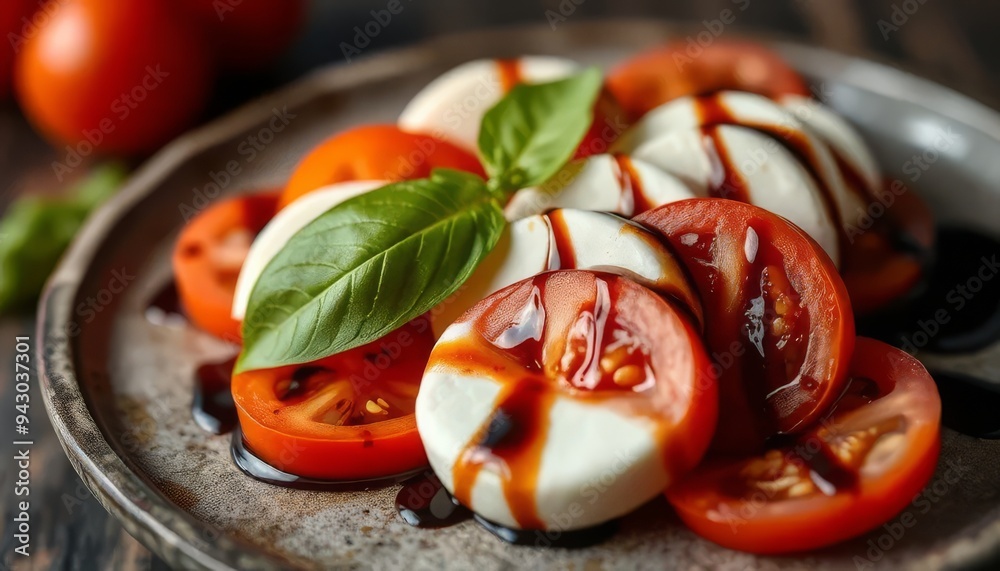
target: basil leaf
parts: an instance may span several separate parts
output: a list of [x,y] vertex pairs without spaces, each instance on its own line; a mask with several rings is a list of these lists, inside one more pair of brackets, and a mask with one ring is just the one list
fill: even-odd
[[602,83],[600,71],[594,67],[572,77],[545,84],[521,84],[514,87],[505,97],[484,115],[478,141],[481,158],[491,179],[505,192],[543,183],[559,170],[572,156],[593,120],[593,108]]
[[342,202],[297,232],[268,265],[253,288],[243,326],[244,348],[236,366],[237,372],[312,361],[374,341],[435,306],[460,287],[496,243],[505,224],[502,208],[487,190],[484,181],[472,174],[436,169],[430,178],[391,184]]
[[0,221],[0,314],[8,314],[33,310],[38,297],[47,279],[91,211],[115,193],[127,176],[125,167],[117,163],[107,163],[92,170],[65,195],[55,197],[21,196],[9,206]]

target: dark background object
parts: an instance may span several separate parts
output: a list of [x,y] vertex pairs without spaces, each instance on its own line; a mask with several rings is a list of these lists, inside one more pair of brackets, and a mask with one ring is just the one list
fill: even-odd
[[[983,0],[706,0],[679,2],[648,0],[571,0],[480,2],[461,0],[399,0],[403,9],[374,35],[359,33],[389,1],[314,1],[299,41],[274,70],[268,74],[225,78],[210,107],[210,116],[218,114],[297,77],[320,65],[364,57],[376,51],[451,32],[524,23],[555,26],[555,34],[563,21],[615,18],[665,19],[689,22],[695,32],[706,29],[727,9],[740,12],[726,33],[763,32],[852,54],[886,60],[965,93],[996,108],[1000,107],[1000,36],[994,31],[1000,14],[1000,4]],[[37,385],[33,377],[31,420],[34,441],[32,471],[32,558],[13,556],[14,475],[5,462],[0,479],[0,569],[162,569],[166,567],[121,529],[90,494],[67,461],[45,417]],[[49,147],[34,134],[11,102],[0,108],[0,209],[18,193],[49,193],[65,186],[70,181],[57,179],[49,165],[66,153]],[[12,354],[14,335],[34,335],[33,318],[0,320],[0,362],[4,368],[0,390],[0,406],[13,407]],[[10,458],[13,453],[9,437],[0,441],[0,458]]]

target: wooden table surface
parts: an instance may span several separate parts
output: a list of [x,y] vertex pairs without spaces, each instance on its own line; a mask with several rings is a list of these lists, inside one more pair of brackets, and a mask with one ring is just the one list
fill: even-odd
[[[410,5],[370,45],[371,51],[417,41],[423,37],[499,24],[526,23],[546,24],[555,12],[568,20],[643,16],[692,21],[696,28],[718,17],[727,8],[747,6],[727,30],[768,31],[855,55],[874,54],[966,93],[995,107],[1000,107],[1000,35],[995,32],[1000,3],[983,0],[790,0],[785,2],[757,0],[702,0],[682,3],[647,0],[559,0],[527,2],[474,3],[463,0],[428,0]],[[46,418],[34,374],[32,377],[30,424],[32,440],[31,493],[32,557],[26,558],[15,555],[12,520],[16,507],[14,481],[12,437],[0,437],[0,569],[165,569],[165,565],[122,530],[90,494],[67,461]],[[370,20],[369,10],[383,4],[352,0],[313,6],[306,32],[280,72],[263,79],[233,84],[218,95],[212,106],[214,115],[256,91],[267,90],[313,67],[341,59],[341,41],[351,41],[354,27]],[[56,192],[68,182],[57,180],[50,166],[58,154],[34,135],[11,103],[0,108],[0,209],[16,194]],[[5,425],[13,424],[14,386],[12,381],[14,336],[34,335],[33,317],[0,320],[0,405]],[[0,432],[13,435],[13,426],[3,426]]]

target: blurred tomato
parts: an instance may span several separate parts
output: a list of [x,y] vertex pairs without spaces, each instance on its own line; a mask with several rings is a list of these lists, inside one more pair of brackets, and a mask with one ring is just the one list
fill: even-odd
[[[1,0],[0,5],[0,32],[8,45],[0,46],[0,99],[5,98],[8,94],[11,82],[14,57],[16,52],[20,50],[27,37],[33,34],[37,26],[31,17],[36,5],[36,0]],[[48,17],[43,13],[39,15],[39,24]]]
[[133,154],[153,150],[194,121],[206,102],[212,76],[206,45],[198,27],[185,24],[166,0],[61,0],[50,13],[50,17],[24,45],[17,54],[15,64],[15,86],[22,108],[39,130],[52,140],[70,144],[81,156],[92,152]]
[[244,71],[262,67],[272,62],[288,47],[299,28],[305,12],[305,2],[301,0],[182,0],[181,4],[187,5],[192,13],[205,25],[209,39],[218,57],[220,64],[228,68]]

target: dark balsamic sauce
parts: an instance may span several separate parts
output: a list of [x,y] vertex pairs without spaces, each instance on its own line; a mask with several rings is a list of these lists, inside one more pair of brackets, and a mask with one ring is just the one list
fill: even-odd
[[623,194],[628,196],[632,204],[632,216],[651,210],[655,205],[651,203],[645,194],[640,175],[635,168],[630,158],[626,155],[619,153],[613,155],[616,165],[616,173],[617,181]]
[[558,255],[559,257],[559,269],[572,269],[576,268],[576,254],[562,210],[554,210],[547,215]]
[[472,513],[453,498],[443,486],[435,474],[428,469],[426,472],[407,481],[397,494],[395,503],[398,513],[407,524],[421,528],[437,528],[450,526],[472,518]]
[[580,548],[600,543],[611,537],[618,529],[617,521],[613,521],[590,528],[570,531],[546,530],[517,530],[492,522],[474,514],[454,499],[432,471],[428,471],[404,483],[396,498],[396,508],[403,520],[410,525],[419,528],[439,528],[458,524],[471,518],[500,540],[516,545],[539,547]]
[[192,415],[197,424],[203,429],[213,434],[226,434],[235,428],[238,422],[237,414],[230,388],[230,383],[235,357],[222,362],[202,364],[197,368],[194,381],[194,395],[192,405]]
[[952,354],[974,352],[1000,341],[1000,241],[966,229],[956,228],[942,228],[938,230],[935,263],[928,267],[917,296],[891,308],[858,320],[857,334],[879,339],[912,353],[923,351]]
[[175,281],[171,280],[154,295],[147,304],[144,313],[147,320],[154,324],[167,326],[184,325],[188,320],[180,302],[179,295]]
[[237,425],[232,434],[231,447],[231,457],[238,468],[245,474],[259,481],[272,485],[303,490],[326,491],[364,491],[381,488],[400,483],[412,477],[418,470],[383,478],[356,480],[326,480],[304,477],[289,473],[269,464],[255,454],[248,446],[243,437],[242,432]]

